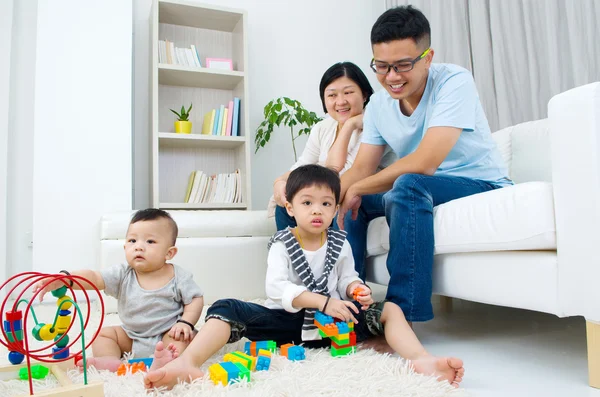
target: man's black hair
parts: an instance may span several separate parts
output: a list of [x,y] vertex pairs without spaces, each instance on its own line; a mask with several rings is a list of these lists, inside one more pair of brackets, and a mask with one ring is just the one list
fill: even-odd
[[365,99],[363,105],[363,109],[368,103],[371,96],[374,92],[366,76],[358,66],[350,62],[339,62],[327,69],[320,82],[319,89],[320,96],[324,112],[327,113],[327,109],[325,103],[325,94],[324,94],[326,87],[339,78],[344,77],[348,78],[358,85]]
[[176,223],[172,218],[169,213],[163,210],[154,208],[146,208],[148,209],[139,210],[134,214],[130,222],[130,226],[131,225],[138,222],[145,221],[149,221],[161,219],[167,219],[169,224],[171,225],[172,239],[172,243],[174,246],[178,235],[178,227]]
[[429,22],[423,13],[410,5],[405,6],[401,6],[389,9],[382,14],[377,20],[373,26],[371,32],[371,45],[386,43],[396,40],[411,39],[424,50],[431,46],[431,34]]
[[340,179],[338,173],[331,169],[315,164],[308,164],[297,168],[291,172],[287,180],[286,187],[286,197],[287,201],[292,202],[293,198],[301,189],[312,186],[319,186],[331,189],[334,194],[336,206],[339,203],[341,187]]

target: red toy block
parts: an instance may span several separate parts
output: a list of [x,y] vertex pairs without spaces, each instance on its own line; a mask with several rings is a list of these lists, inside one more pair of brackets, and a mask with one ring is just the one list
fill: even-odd
[[23,319],[22,318],[22,311],[19,310],[15,311],[9,311],[5,313],[6,317],[6,320],[10,321],[10,322]]

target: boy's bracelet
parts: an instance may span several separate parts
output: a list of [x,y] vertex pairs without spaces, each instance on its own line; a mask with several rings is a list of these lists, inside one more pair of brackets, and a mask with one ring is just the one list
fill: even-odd
[[[70,272],[69,272],[65,270],[60,270],[59,273],[62,273],[68,276],[71,276]],[[70,288],[71,286],[72,288],[74,283],[72,279],[69,279],[70,284]]]
[[179,323],[183,323],[187,325],[192,329],[190,330],[194,330],[195,329],[194,325],[187,321],[182,319],[179,319],[175,322]]
[[323,313],[325,313],[325,311],[329,302],[330,298],[330,296],[327,296],[327,298],[322,310],[320,311]]

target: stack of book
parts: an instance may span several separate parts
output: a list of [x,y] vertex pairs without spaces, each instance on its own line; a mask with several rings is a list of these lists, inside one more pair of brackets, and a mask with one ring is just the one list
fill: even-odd
[[167,40],[159,40],[158,52],[159,58],[159,63],[172,64],[194,67],[202,67],[199,55],[194,44],[189,48],[179,48],[174,46],[174,43]]
[[240,99],[241,98],[235,97],[227,106],[223,105],[206,113],[203,121],[202,134],[208,135],[225,136],[239,136]]
[[242,194],[241,176],[239,168],[235,172],[227,174],[225,173],[210,176],[200,170],[192,172],[190,176],[185,198],[185,203],[242,203],[243,198]]

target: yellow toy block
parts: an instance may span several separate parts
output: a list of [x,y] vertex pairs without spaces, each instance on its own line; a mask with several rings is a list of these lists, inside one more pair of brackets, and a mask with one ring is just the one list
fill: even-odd
[[223,386],[227,386],[228,382],[228,374],[226,370],[219,364],[221,363],[214,363],[216,364],[212,364],[209,368],[209,376],[210,378],[213,382],[215,384],[221,383]]
[[256,357],[254,357],[239,351],[236,351],[231,353],[227,353],[224,357],[224,361],[228,361],[234,363],[239,362],[251,371],[254,371],[256,366]]

